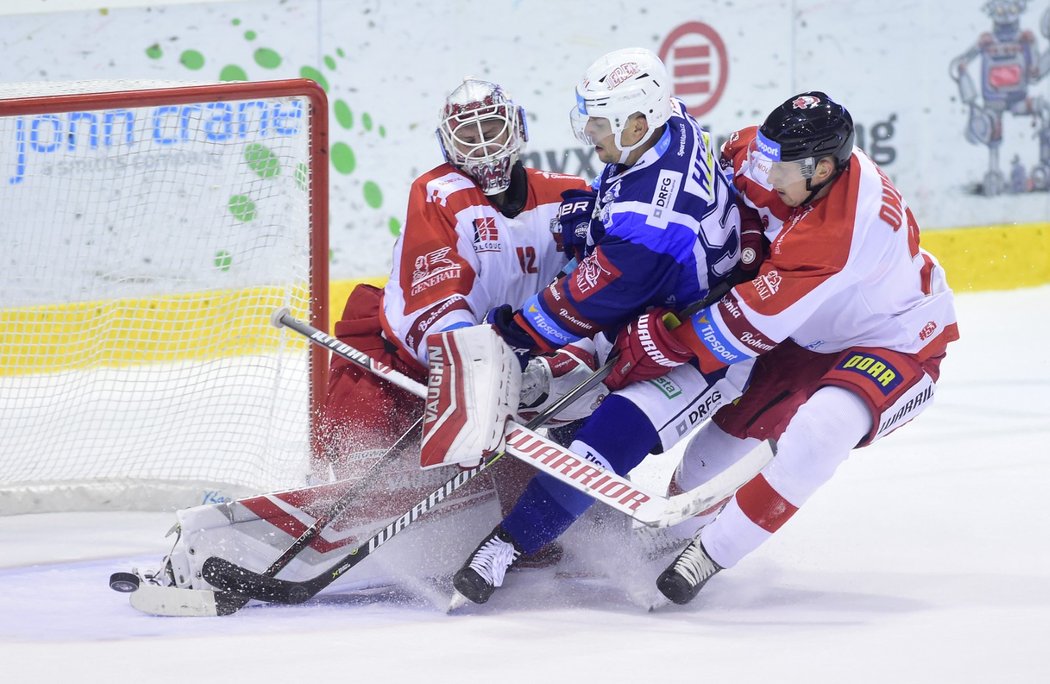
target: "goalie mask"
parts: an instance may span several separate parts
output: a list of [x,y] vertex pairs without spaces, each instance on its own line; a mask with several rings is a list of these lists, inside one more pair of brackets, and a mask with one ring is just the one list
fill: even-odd
[[576,89],[577,106],[570,112],[570,119],[577,139],[591,146],[610,133],[614,135],[615,144],[621,152],[619,163],[625,163],[630,152],[646,142],[646,137],[631,145],[623,144],[622,134],[630,117],[638,113],[646,119],[649,129],[653,131],[668,121],[672,113],[672,97],[670,80],[664,64],[652,51],[641,48],[627,48],[608,53],[600,58],[588,68]]
[[511,184],[511,172],[527,139],[527,131],[523,109],[514,103],[500,86],[490,82],[468,78],[449,94],[441,114],[441,121],[437,131],[440,145],[446,161],[472,178],[485,195],[494,195],[506,191]]

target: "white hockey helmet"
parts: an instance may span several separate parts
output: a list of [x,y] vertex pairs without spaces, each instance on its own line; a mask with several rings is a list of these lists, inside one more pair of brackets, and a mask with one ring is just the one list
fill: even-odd
[[439,142],[446,161],[469,175],[487,196],[507,191],[511,180],[511,170],[528,138],[524,112],[498,84],[468,77],[448,95],[440,116],[440,124],[437,130]]
[[576,89],[577,105],[570,114],[572,125],[578,139],[587,144],[597,143],[585,130],[588,120],[602,118],[607,120],[617,146],[621,151],[620,164],[624,162],[631,151],[644,143],[645,139],[631,145],[624,145],[620,138],[629,118],[635,114],[643,115],[652,131],[668,121],[672,113],[672,98],[671,83],[665,65],[652,51],[644,48],[627,48],[614,51],[602,56],[588,68]]

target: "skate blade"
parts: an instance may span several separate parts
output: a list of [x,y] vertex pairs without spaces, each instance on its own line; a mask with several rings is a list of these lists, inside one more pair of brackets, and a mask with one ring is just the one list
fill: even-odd
[[671,605],[673,603],[661,595],[660,597],[655,598],[651,600],[647,611],[651,613]]
[[446,610],[446,614],[451,614],[471,602],[464,596],[459,592],[454,590],[452,597]]
[[215,592],[203,590],[198,590],[142,584],[138,589],[130,594],[130,603],[133,608],[150,615],[172,617],[215,617],[220,615]]
[[627,596],[630,602],[639,607],[645,609],[650,613],[654,612],[671,604],[671,602],[658,591],[655,588],[651,589],[627,591]]

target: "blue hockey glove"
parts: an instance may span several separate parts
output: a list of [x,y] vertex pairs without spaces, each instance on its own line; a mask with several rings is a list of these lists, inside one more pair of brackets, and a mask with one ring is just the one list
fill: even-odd
[[535,341],[520,325],[515,319],[515,312],[510,305],[504,304],[489,311],[486,317],[486,322],[494,327],[503,340],[509,345],[517,356],[523,371],[531,356],[531,349],[535,346]]
[[[560,242],[563,252],[570,257],[581,261],[587,254],[587,240],[592,228],[592,223],[600,225],[594,216],[597,199],[597,193],[592,190],[584,190],[572,189],[563,192],[561,196],[563,201],[557,210],[556,218],[560,232]],[[593,236],[592,245],[597,237]]]

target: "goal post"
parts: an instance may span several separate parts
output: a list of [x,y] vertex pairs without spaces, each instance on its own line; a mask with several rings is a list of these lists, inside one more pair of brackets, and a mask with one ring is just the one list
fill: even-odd
[[0,514],[63,510],[180,508],[305,484],[327,381],[327,354],[293,334],[270,326],[270,313],[282,305],[328,329],[328,177],[327,98],[314,81],[294,80],[186,85],[158,82],[29,83],[0,85],[0,446]]

